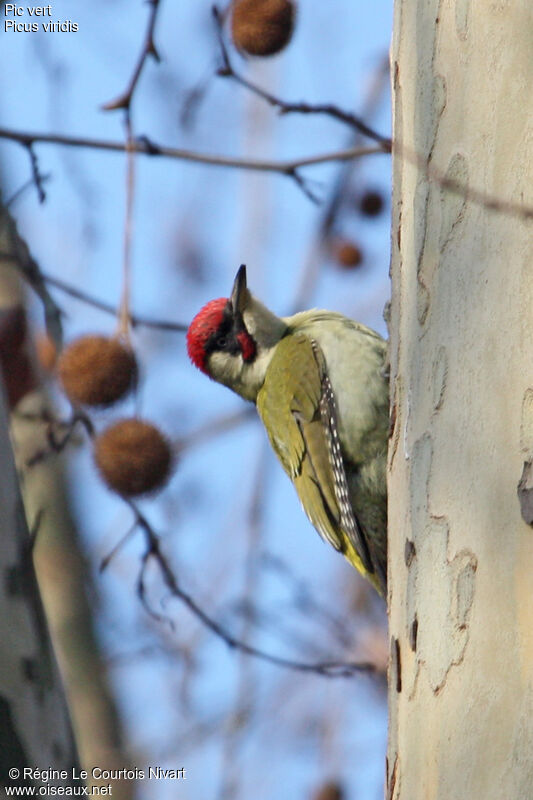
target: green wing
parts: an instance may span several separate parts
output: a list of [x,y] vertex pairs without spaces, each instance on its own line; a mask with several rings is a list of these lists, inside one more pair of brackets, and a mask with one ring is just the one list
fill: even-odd
[[264,384],[257,397],[257,407],[273,448],[295,486],[306,514],[321,536],[336,549],[343,552],[350,551],[350,559],[362,573],[374,573],[367,544],[350,504],[336,423],[335,399],[328,378],[323,354],[317,343],[303,334],[293,334],[281,340],[266,372]]

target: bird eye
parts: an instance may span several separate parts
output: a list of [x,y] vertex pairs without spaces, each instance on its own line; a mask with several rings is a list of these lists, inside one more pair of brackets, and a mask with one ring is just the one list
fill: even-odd
[[222,349],[226,347],[227,343],[227,338],[222,336],[217,339],[216,343],[218,348]]

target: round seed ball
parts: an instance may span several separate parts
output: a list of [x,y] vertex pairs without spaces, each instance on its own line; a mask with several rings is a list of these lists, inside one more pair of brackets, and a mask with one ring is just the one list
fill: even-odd
[[340,784],[334,781],[328,781],[327,783],[323,784],[314,796],[313,800],[343,800],[344,796],[344,792]]
[[339,239],[334,242],[332,248],[333,255],[338,265],[346,269],[353,268],[359,266],[363,258],[362,252],[357,244],[349,240],[343,239]]
[[132,497],[148,493],[163,487],[170,475],[172,463],[172,454],[169,442],[159,429],[150,423],[133,418],[127,418],[114,423],[94,439],[94,459],[100,474],[110,489],[125,497]]
[[136,360],[132,350],[117,339],[97,335],[83,336],[65,348],[58,361],[58,374],[64,390],[72,402],[90,406],[109,406],[125,396],[135,385],[138,372]]
[[360,205],[359,203],[360,210],[363,215],[372,217],[380,214],[384,206],[384,199],[382,194],[375,190],[366,190],[360,199]]
[[294,3],[289,0],[234,0],[232,9],[231,30],[233,41],[236,47],[251,55],[262,56],[274,55],[282,50],[290,41],[294,27],[295,9]]

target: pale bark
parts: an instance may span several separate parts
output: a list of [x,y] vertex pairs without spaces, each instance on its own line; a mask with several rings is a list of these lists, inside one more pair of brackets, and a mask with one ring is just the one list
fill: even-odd
[[[43,411],[54,412],[43,388],[38,369],[34,363],[32,379],[26,382],[30,389],[18,402],[11,420],[11,427],[26,517],[31,528],[36,528],[33,556],[39,587],[48,625],[63,679],[81,767],[87,771],[90,785],[93,768],[118,769],[130,766],[122,744],[120,725],[93,629],[87,593],[87,576],[75,526],[70,512],[61,458],[51,452],[47,436],[47,424],[38,420]],[[0,252],[7,255],[0,259],[0,314],[15,309],[24,309],[24,294],[20,272],[31,258],[8,213],[0,208]],[[130,800],[134,785],[128,780],[111,781],[105,780],[104,784],[111,783],[114,797],[120,800]],[[11,382],[17,384],[17,372],[23,365],[16,361],[11,367]],[[44,297],[43,301],[49,317],[56,323],[55,315]],[[23,351],[31,356],[31,343],[28,338]],[[49,454],[35,463],[31,463],[37,453]]]
[[[85,566],[79,547],[77,534],[70,512],[60,460],[55,455],[27,468],[27,463],[35,453],[47,448],[45,426],[14,415],[12,426],[23,489],[25,510],[29,522],[37,528],[34,550],[35,568],[49,627],[64,683],[81,766],[92,776],[94,768],[119,769],[131,766],[122,746],[120,725],[93,629],[87,594],[87,578]],[[39,414],[48,405],[44,392],[34,391],[18,403],[17,414]],[[113,796],[119,800],[129,800],[133,793],[133,784],[128,780],[108,781],[94,781],[88,778],[88,783],[112,784]]]
[[394,140],[400,145],[394,159],[394,188],[391,332],[392,393],[396,419],[390,448],[389,583],[391,650],[388,797],[397,800],[525,800],[533,794],[533,531],[521,518],[517,489],[524,460],[533,456],[533,223],[501,210],[491,211],[428,180],[426,171],[405,156],[417,151],[430,166],[470,188],[532,206],[533,80],[533,4],[528,0],[471,3],[467,0],[396,0],[391,66],[394,97]]
[[52,649],[33,569],[30,538],[27,528],[8,431],[8,419],[3,388],[0,380],[0,576],[0,736],[0,785],[21,786],[32,782],[24,779],[24,768],[67,770],[70,777],[76,762],[75,749],[61,684]]

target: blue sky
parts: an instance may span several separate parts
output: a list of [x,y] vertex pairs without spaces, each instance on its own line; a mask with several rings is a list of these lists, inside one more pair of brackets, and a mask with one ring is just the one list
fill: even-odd
[[[348,799],[382,797],[387,714],[383,686],[366,677],[338,680],[292,673],[239,656],[205,630],[164,588],[156,569],[149,576],[150,601],[172,619],[175,630],[148,619],[135,594],[143,538],[133,536],[102,575],[98,563],[130,525],[130,511],[100,484],[88,445],[70,454],[70,482],[83,541],[101,600],[97,613],[98,628],[133,751],[142,763],[188,769],[181,795],[171,781],[141,787],[141,796],[153,798],[305,798],[330,775],[346,784]],[[294,491],[267,448],[263,431],[253,420],[185,450],[169,487],[157,498],[143,501],[142,508],[162,537],[166,555],[189,592],[234,633],[271,652],[301,660],[367,657],[384,615],[371,604],[370,615],[358,611],[365,596],[355,572],[323,544],[301,512]],[[208,167],[183,161],[137,157],[133,238],[133,310],[187,323],[206,300],[228,294],[239,263],[247,263],[250,287],[277,313],[291,312],[303,277],[315,263],[319,276],[308,292],[310,304],[341,311],[385,333],[381,310],[388,297],[389,215],[366,221],[348,206],[338,221],[339,233],[360,242],[366,257],[360,270],[342,271],[319,249],[321,210],[286,176]],[[155,36],[162,61],[147,63],[133,102],[133,130],[163,144],[221,155],[282,160],[334,151],[350,144],[351,130],[325,117],[282,116],[229,80],[213,77],[218,51],[208,2],[162,0]],[[100,110],[127,85],[144,36],[148,7],[137,0],[77,3],[60,0],[52,4],[52,19],[78,23],[78,33],[1,33],[0,66],[5,77],[0,107],[2,128],[120,140],[125,136],[121,113]],[[119,154],[35,144],[40,170],[46,176],[47,203],[39,205],[35,191],[26,191],[12,209],[42,270],[116,304],[121,290],[126,160]],[[250,79],[285,99],[328,102],[359,112],[390,41],[391,3],[301,0],[293,43],[276,59],[235,62]],[[216,418],[243,409],[243,402],[193,369],[186,357],[183,335],[137,329],[133,337],[144,377],[137,397],[118,410],[95,415],[98,428],[120,413],[139,413],[158,423],[176,443]],[[115,320],[58,292],[54,294],[67,313],[66,339],[91,331],[113,333]],[[31,176],[28,155],[19,145],[0,139],[0,156],[7,198]],[[388,157],[375,155],[353,171],[351,194],[376,186],[389,196]],[[315,190],[326,200],[340,168],[333,163],[305,171]],[[183,105],[188,92],[204,83],[206,88],[191,125],[182,125]],[[372,122],[385,135],[389,131],[389,98],[385,91]],[[249,509],[259,497],[259,521],[251,526]],[[43,323],[40,307],[32,304],[37,327]],[[242,613],[244,597],[255,614]]]

